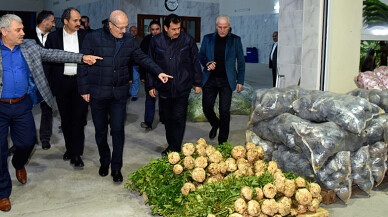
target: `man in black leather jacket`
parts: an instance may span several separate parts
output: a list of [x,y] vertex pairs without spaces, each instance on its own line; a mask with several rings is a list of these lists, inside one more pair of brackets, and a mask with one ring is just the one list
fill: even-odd
[[160,103],[163,113],[165,124],[166,136],[169,147],[161,155],[166,155],[168,151],[180,151],[185,129],[188,102],[188,98],[191,90],[194,86],[195,93],[200,93],[202,84],[202,74],[198,56],[198,49],[194,39],[189,34],[180,31],[181,23],[180,17],[174,14],[169,14],[164,21],[164,32],[158,35],[154,36],[151,40],[149,48],[149,54],[154,61],[162,68],[165,73],[173,77],[169,79],[166,83],[157,80],[155,76],[148,76],[148,84],[150,88],[149,94],[155,98],[155,89],[158,90]]

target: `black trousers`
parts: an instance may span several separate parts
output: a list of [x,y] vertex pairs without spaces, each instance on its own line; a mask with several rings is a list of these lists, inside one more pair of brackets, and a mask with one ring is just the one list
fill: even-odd
[[39,137],[41,142],[50,142],[51,134],[52,136],[53,118],[53,112],[51,107],[47,105],[48,104],[44,101],[40,103],[41,113],[41,120],[40,124]]
[[[230,111],[232,95],[232,90],[229,85],[227,78],[219,78],[210,76],[203,88],[203,97],[202,99],[203,111],[206,117],[210,123],[212,127],[219,127],[219,133],[218,140],[219,144],[227,141],[229,135],[230,119]],[[219,95],[219,110],[220,118],[218,119],[214,111],[214,106],[217,95]]]
[[[90,104],[92,116],[95,128],[95,137],[100,157],[100,164],[108,167],[111,163],[111,170],[120,170],[122,167],[123,150],[125,134],[124,136],[124,125],[126,117],[126,110],[127,98],[123,99],[102,99],[90,98]],[[112,155],[107,141],[108,129],[108,124],[110,125],[112,138],[112,144],[113,148]]]
[[78,92],[76,76],[63,76],[61,87],[56,96],[56,99],[61,119],[61,124],[64,137],[65,141],[66,151],[72,156],[79,156],[83,154],[85,136],[84,132],[84,128],[87,122],[88,103],[83,99]]
[[189,95],[184,95],[184,96],[173,98],[165,98],[161,96],[159,97],[160,101],[159,101],[161,109],[163,111],[161,119],[163,119],[165,124],[166,138],[169,145],[167,149],[171,151],[175,151],[180,152],[185,130],[186,124],[186,118],[187,114],[188,102]]

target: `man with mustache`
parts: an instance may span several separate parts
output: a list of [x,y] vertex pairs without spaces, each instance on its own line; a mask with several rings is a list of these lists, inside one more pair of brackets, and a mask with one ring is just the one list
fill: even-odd
[[[84,132],[84,128],[87,123],[88,104],[82,98],[78,93],[77,80],[77,63],[49,63],[45,69],[45,71],[51,78],[52,85],[51,86],[53,94],[56,98],[59,112],[61,119],[61,123],[65,144],[66,150],[63,156],[64,161],[70,160],[70,163],[76,168],[81,168],[85,165],[81,157],[83,153],[85,136]],[[79,53],[84,38],[87,33],[85,30],[80,30],[81,16],[78,10],[73,8],[68,8],[64,10],[61,19],[65,26],[49,34],[46,43],[46,48],[57,49]]]
[[[79,66],[77,74],[78,88],[80,94],[86,102],[90,102],[90,106],[95,129],[95,137],[99,152],[101,165],[99,169],[99,175],[104,177],[108,175],[110,165],[111,169],[111,174],[114,182],[123,182],[123,177],[121,172],[123,155],[124,137],[124,126],[126,115],[126,107],[129,90],[130,67],[129,64],[131,60],[146,68],[148,72],[152,73],[164,83],[168,81],[171,76],[166,75],[161,68],[154,63],[149,56],[143,53],[134,40],[132,40],[127,32],[128,26],[128,17],[122,10],[116,10],[111,13],[107,24],[103,28],[95,30],[87,35],[82,46],[81,53],[93,54],[104,57],[104,60],[91,67],[85,66]],[[108,125],[110,125],[111,131],[113,151],[111,152],[107,141],[108,129]]]
[[12,208],[9,198],[12,188],[12,183],[8,169],[8,131],[10,130],[12,140],[16,148],[15,152],[12,159],[12,163],[16,171],[16,178],[21,184],[26,184],[27,180],[27,176],[25,165],[34,147],[34,143],[36,136],[35,124],[32,112],[32,106],[44,100],[51,108],[55,107],[54,99],[49,87],[48,82],[43,71],[42,61],[49,62],[69,62],[94,64],[99,57],[74,53],[51,49],[45,49],[36,43],[34,40],[28,39],[23,40],[24,35],[23,26],[21,18],[13,14],[7,14],[0,17],[1,40],[0,43],[0,211],[8,211]]
[[175,14],[169,14],[164,21],[164,32],[153,37],[151,40],[149,48],[149,54],[156,63],[169,75],[173,77],[165,83],[158,81],[153,75],[147,76],[148,80],[149,94],[155,98],[155,89],[158,89],[160,106],[163,112],[162,117],[165,123],[166,138],[168,143],[168,148],[161,153],[163,157],[170,151],[180,152],[185,130],[189,94],[193,87],[196,94],[200,93],[202,84],[202,74],[198,56],[198,49],[194,39],[188,34],[181,31],[181,18]]

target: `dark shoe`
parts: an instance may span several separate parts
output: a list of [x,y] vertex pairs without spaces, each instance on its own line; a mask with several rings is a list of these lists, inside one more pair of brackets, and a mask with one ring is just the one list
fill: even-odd
[[10,210],[11,208],[11,204],[9,198],[4,198],[0,199],[0,210],[6,212]]
[[217,133],[218,127],[212,127],[211,132],[210,130],[209,137],[210,139],[214,139],[216,137]]
[[47,141],[42,141],[42,148],[43,150],[47,150],[51,148],[51,144]]
[[109,172],[109,166],[103,165],[101,165],[99,169],[99,175],[103,177],[107,176]]
[[66,151],[63,156],[63,160],[66,161],[70,160],[71,158],[71,154],[70,153]]
[[161,154],[162,157],[168,156],[167,155],[170,150],[168,148],[164,150]]
[[76,168],[83,168],[84,166],[84,164],[80,156],[77,155],[73,157],[70,162],[70,163],[75,165],[73,166]]
[[146,129],[147,130],[152,130],[152,123],[146,122],[141,122],[141,127]]
[[16,170],[16,177],[18,181],[22,184],[26,184],[27,180],[27,174],[25,168],[18,170]]
[[9,148],[8,152],[8,156],[10,156],[14,154],[16,150],[16,146],[14,145],[10,148]]
[[123,181],[123,177],[120,170],[112,170],[111,175],[113,177],[113,181],[116,182],[121,182]]
[[131,101],[137,101],[138,99],[138,97],[132,97]]

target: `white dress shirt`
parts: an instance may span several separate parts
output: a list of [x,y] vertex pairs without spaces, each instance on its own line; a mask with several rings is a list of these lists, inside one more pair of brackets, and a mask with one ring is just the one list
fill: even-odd
[[36,26],[36,33],[38,38],[43,45],[44,47],[45,45],[45,43],[47,39],[47,37],[49,33],[49,32],[45,34],[41,33],[43,32],[37,27],[39,26]]
[[[68,34],[64,28],[63,30],[63,39],[64,51],[68,51],[76,53],[79,53],[79,50],[78,35],[76,30],[73,34]],[[64,75],[73,76],[77,74],[77,63],[65,63],[64,66]]]
[[273,55],[278,43],[279,42],[275,42],[271,52],[271,62],[273,59]]

